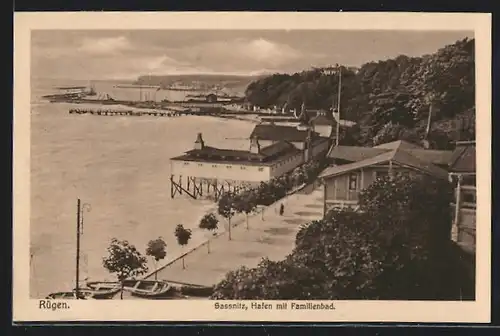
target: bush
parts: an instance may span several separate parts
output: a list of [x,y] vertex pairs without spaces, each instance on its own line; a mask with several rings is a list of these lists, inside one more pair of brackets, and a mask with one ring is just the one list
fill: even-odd
[[225,279],[215,286],[212,299],[324,299],[447,300],[460,298],[466,284],[456,278],[465,276],[465,272],[455,261],[449,236],[450,216],[449,205],[451,188],[446,182],[423,178],[410,179],[403,176],[392,180],[383,180],[376,182],[361,195],[361,211],[347,210],[332,210],[322,220],[312,222],[298,231],[294,250],[282,261],[270,261],[265,259],[255,268],[243,267],[227,274]]
[[360,209],[369,214],[373,219],[373,230],[376,230],[378,235],[382,235],[381,239],[400,240],[413,248],[416,255],[420,255],[422,249],[432,250],[441,246],[450,240],[451,226],[452,221],[450,207],[453,197],[453,189],[450,182],[423,176],[413,178],[402,176],[398,176],[392,179],[388,177],[376,181],[361,193],[359,200]]

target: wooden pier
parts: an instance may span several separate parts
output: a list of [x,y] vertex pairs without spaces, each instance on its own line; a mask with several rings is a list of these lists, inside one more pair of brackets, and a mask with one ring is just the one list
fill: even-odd
[[184,111],[166,110],[162,111],[158,110],[154,111],[148,111],[126,110],[118,110],[100,109],[96,110],[90,109],[70,109],[69,114],[87,115],[102,116],[145,116],[168,117],[172,117],[192,115],[213,115],[205,112],[193,111]]
[[171,175],[170,180],[171,198],[173,198],[177,195],[186,195],[191,198],[195,199],[199,199],[204,196],[211,197],[216,201],[225,193],[229,192],[232,193],[238,193],[250,189],[256,185],[246,181],[224,180],[212,179],[187,176],[187,177]]

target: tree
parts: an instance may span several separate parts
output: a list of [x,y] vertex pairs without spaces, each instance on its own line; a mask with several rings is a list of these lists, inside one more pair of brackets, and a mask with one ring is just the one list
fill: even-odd
[[[191,239],[192,233],[190,229],[186,229],[182,224],[178,224],[174,232],[176,238],[179,245],[184,248],[184,246],[188,244],[189,240]],[[185,264],[184,255],[182,258],[182,266],[184,270],[185,268]]]
[[132,245],[126,240],[123,241],[113,238],[107,250],[108,252],[108,256],[103,258],[102,262],[104,267],[111,273],[115,274],[117,278],[121,283],[121,291],[120,298],[123,299],[123,281],[128,278],[134,278],[148,272],[147,262],[146,258]]
[[[445,122],[455,119],[466,111],[473,111],[475,120],[475,40],[467,38],[445,46],[432,54],[419,57],[410,57],[402,55],[389,60],[368,62],[357,69],[342,68],[341,115],[343,119],[357,121],[356,134],[349,133],[346,139],[349,145],[372,145],[372,140],[394,139],[399,140],[408,136],[419,141],[428,135],[430,140],[435,126],[440,125],[448,137],[447,141],[440,139],[437,145],[450,143],[458,135],[453,132],[454,126]],[[305,99],[308,108],[326,110],[337,104],[339,80],[337,75],[324,75],[321,69],[312,69],[291,74],[277,74],[257,79],[248,86],[245,93],[247,101],[253,104],[264,107],[276,105],[281,106],[286,103],[288,107],[298,109]],[[475,137],[475,127],[469,127],[464,135],[468,139]],[[432,123],[427,134],[428,120]],[[295,176],[303,180],[303,175]]]
[[229,193],[224,193],[221,197],[218,202],[218,214],[225,218],[228,222],[228,239],[231,240],[231,219],[234,215],[235,213],[234,200],[233,196]]
[[[200,220],[199,227],[201,229],[207,230],[210,232],[214,232],[218,227],[219,220],[217,218],[214,213],[209,213],[211,214],[207,214]],[[207,242],[207,245],[208,253],[210,253],[210,237]]]
[[159,238],[149,241],[148,244],[146,251],[146,255],[152,257],[154,261],[155,267],[155,281],[157,278],[157,263],[165,258],[167,254],[166,249],[167,245],[164,240],[160,237]]
[[256,210],[256,204],[254,195],[251,193],[245,193],[241,195],[240,195],[236,198],[234,206],[235,206],[235,210],[240,213],[245,213],[246,217],[246,229],[249,230],[249,214]]
[[419,255],[418,249],[424,245],[434,244],[433,248],[440,248],[443,242],[448,241],[451,228],[451,214],[449,206],[453,199],[453,190],[451,184],[446,180],[442,180],[427,176],[421,176],[411,177],[399,175],[393,178],[389,177],[378,179],[360,194],[359,203],[361,209],[372,216],[374,225],[371,226],[381,234],[386,235],[387,239],[402,239],[416,249],[415,253]]
[[454,281],[450,276],[455,271],[449,271],[451,243],[450,237],[452,220],[449,206],[453,198],[453,188],[447,180],[436,179],[428,176],[420,176],[412,178],[403,176],[397,176],[392,179],[388,177],[376,181],[360,195],[360,208],[372,218],[372,229],[370,233],[386,245],[388,265],[392,264],[392,268],[388,266],[384,275],[379,280],[378,290],[382,296],[396,296],[417,299],[432,299],[438,297],[444,297],[453,298],[456,294],[451,285]]

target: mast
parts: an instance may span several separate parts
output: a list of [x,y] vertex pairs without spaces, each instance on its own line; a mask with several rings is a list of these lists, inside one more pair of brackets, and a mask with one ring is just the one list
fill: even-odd
[[76,286],[75,288],[77,300],[79,297],[79,274],[80,252],[80,237],[81,215],[81,200],[77,198],[77,227],[76,229],[77,233],[76,254]]
[[341,66],[338,65],[339,76],[338,93],[337,111],[336,130],[336,146],[340,145],[339,144],[340,132],[340,104],[341,92],[342,72]]

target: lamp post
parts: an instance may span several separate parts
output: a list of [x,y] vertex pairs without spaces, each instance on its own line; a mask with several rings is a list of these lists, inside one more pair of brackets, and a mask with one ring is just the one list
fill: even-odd
[[77,299],[80,299],[79,293],[80,261],[80,239],[83,232],[83,215],[84,211],[90,212],[91,209],[90,204],[86,203],[82,205],[80,199],[77,199],[77,215],[76,232],[77,236],[76,249],[76,272],[75,287],[75,291]]

